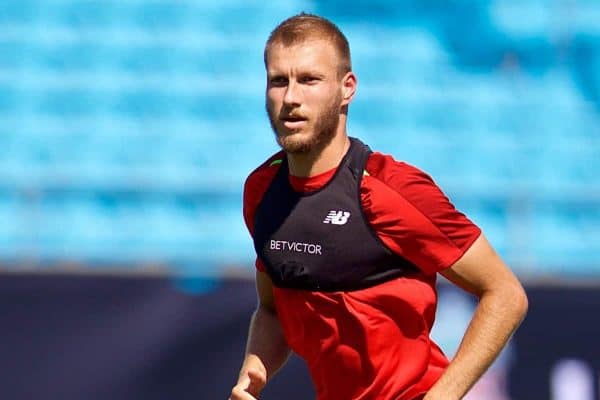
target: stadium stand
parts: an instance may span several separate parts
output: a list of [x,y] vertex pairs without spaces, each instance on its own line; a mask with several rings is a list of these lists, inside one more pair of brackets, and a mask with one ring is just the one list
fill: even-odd
[[538,0],[501,0],[448,2],[440,0],[351,2],[344,9],[325,1],[264,2],[231,0],[217,2],[167,1],[3,1],[0,7],[0,260],[24,260],[37,268],[67,262],[86,264],[86,269],[112,265],[149,270],[151,264],[196,274],[220,274],[228,265],[251,265],[253,251],[241,217],[241,188],[246,174],[276,148],[264,110],[262,46],[275,22],[304,9],[333,18],[349,35],[360,90],[350,112],[350,133],[360,137],[372,146],[414,164],[430,173],[460,208],[481,225],[502,254],[522,277],[600,276],[600,118],[600,3],[592,0],[546,2]]

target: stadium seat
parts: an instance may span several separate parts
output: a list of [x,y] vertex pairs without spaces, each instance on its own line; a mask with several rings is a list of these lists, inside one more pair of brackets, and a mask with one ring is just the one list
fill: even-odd
[[[525,254],[517,272],[567,274],[570,263],[582,266],[581,275],[593,267],[585,260],[598,259],[599,210],[600,122],[600,6],[595,0],[584,0],[568,5],[532,0],[492,0],[487,2],[399,1],[352,2],[342,9],[326,2],[289,1],[266,5],[256,1],[117,3],[63,1],[51,3],[6,0],[0,8],[0,220],[0,262],[28,248],[40,260],[88,261],[99,269],[108,262],[132,265],[154,261],[215,275],[224,264],[251,264],[254,253],[241,217],[241,190],[246,175],[277,149],[264,109],[263,44],[275,22],[302,9],[322,13],[338,22],[349,38],[360,86],[350,110],[350,132],[375,148],[423,169],[483,227],[503,255],[518,264],[518,254]],[[36,218],[23,229],[19,228],[27,214]],[[24,202],[13,193],[26,193],[32,197]]]

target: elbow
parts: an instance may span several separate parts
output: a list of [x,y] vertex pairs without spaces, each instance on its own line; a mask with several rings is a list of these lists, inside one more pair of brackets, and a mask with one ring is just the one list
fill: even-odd
[[525,317],[527,314],[529,307],[529,302],[526,291],[525,290],[520,284],[520,289],[517,302],[518,302],[521,320],[522,321]]
[[489,290],[484,292],[480,298],[481,302],[489,299],[489,305],[495,309],[497,313],[504,316],[513,322],[517,326],[523,321],[528,311],[529,303],[526,291],[519,282],[516,280],[512,282],[506,282],[502,284],[498,284]]
[[505,292],[505,299],[508,300],[507,304],[510,304],[515,317],[519,322],[523,321],[528,311],[529,307],[529,302],[527,294],[525,290],[522,285],[518,281],[514,284],[509,286]]

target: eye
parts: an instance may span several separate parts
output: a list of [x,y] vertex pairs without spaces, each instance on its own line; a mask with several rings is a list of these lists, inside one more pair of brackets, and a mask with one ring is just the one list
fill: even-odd
[[288,79],[282,76],[274,76],[269,79],[269,83],[271,86],[278,87],[286,86],[288,83]]
[[299,80],[300,83],[307,84],[313,84],[317,83],[320,79],[318,77],[310,75],[305,75],[307,76],[302,76]]

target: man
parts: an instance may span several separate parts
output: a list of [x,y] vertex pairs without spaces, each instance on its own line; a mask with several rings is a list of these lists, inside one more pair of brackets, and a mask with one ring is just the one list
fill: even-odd
[[[335,25],[320,16],[301,14],[282,22],[270,35],[264,53],[267,74],[266,107],[277,141],[282,149],[250,174],[244,187],[244,216],[258,253],[256,279],[259,305],[251,320],[245,357],[236,386],[232,390],[230,400],[256,400],[266,383],[285,362],[292,349],[306,360],[320,400],[365,400],[460,399],[492,363],[526,313],[527,299],[520,283],[493,250],[479,229],[453,206],[427,175],[411,166],[374,151],[345,133],[348,109],[356,91],[357,80],[352,71],[348,41]],[[478,308],[451,363],[429,336],[434,319],[437,298],[435,284],[437,272],[479,298]]]

